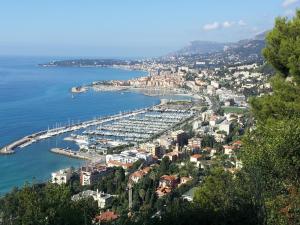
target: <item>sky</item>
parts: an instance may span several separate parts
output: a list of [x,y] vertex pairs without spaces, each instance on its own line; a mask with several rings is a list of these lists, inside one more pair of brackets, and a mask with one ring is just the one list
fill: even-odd
[[293,16],[296,8],[300,6],[300,0],[28,0],[24,1],[16,0],[0,0],[0,55],[74,56],[89,57],[148,57],[164,55],[187,45],[190,41],[199,40],[225,42],[230,42],[252,37],[261,32],[271,29],[277,16]]

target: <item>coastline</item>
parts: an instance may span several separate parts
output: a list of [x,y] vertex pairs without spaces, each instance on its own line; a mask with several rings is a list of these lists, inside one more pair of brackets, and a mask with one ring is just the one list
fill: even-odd
[[[44,68],[37,66],[41,61],[48,60],[40,57],[31,58],[14,58],[8,61],[3,61],[3,70],[11,74],[9,81],[6,85],[10,90],[19,89],[18,93],[11,91],[5,93],[3,88],[1,93],[2,97],[9,95],[9,98],[1,98],[1,103],[5,110],[0,112],[1,116],[0,124],[3,124],[0,148],[28,135],[43,130],[47,130],[48,127],[52,128],[59,124],[65,125],[93,119],[98,116],[102,117],[126,111],[148,107],[158,103],[159,98],[146,98],[141,95],[100,94],[81,94],[72,99],[69,91],[71,87],[82,84],[88,84],[96,80],[121,79],[130,79],[134,77],[146,76],[144,72],[128,72],[122,68],[77,68]],[[77,168],[82,164],[81,160],[72,159],[67,157],[61,157],[48,151],[55,146],[57,141],[59,147],[65,148],[69,147],[73,148],[73,144],[64,142],[60,137],[54,137],[20,149],[16,149],[16,154],[5,152],[7,155],[2,154],[0,157],[1,170],[6,171],[6,175],[1,179],[0,186],[0,193],[6,193],[13,187],[22,187],[25,181],[32,181],[33,177],[40,181],[47,181],[50,173],[63,168],[73,166]],[[28,82],[18,86],[16,82],[23,77],[25,68],[17,65],[29,65],[26,69],[26,74],[28,74]],[[109,104],[112,100],[115,104]],[[25,165],[28,169],[24,170]]]

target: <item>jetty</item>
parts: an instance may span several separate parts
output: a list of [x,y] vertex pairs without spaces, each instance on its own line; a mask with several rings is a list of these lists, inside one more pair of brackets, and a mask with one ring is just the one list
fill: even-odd
[[75,151],[70,149],[58,148],[54,148],[50,149],[50,152],[61,155],[66,156],[72,158],[80,159],[85,160],[91,161],[94,162],[101,162],[101,163],[105,162],[105,156],[102,156],[96,153],[90,152]]
[[129,117],[138,115],[139,114],[147,112],[148,108],[145,108],[132,111],[117,114],[96,119],[71,125],[64,126],[52,129],[50,129],[42,131],[26,136],[7,145],[2,147],[0,150],[0,155],[6,155],[13,154],[17,148],[22,148],[30,145],[36,142],[56,136],[62,134],[75,131],[82,129],[84,129],[91,126],[96,126],[105,123],[118,120]]
[[86,154],[81,153],[78,151],[74,151],[69,149],[57,148],[53,148],[49,150],[53,153],[54,153],[66,156],[73,158],[75,158],[87,160],[91,160],[93,159]]

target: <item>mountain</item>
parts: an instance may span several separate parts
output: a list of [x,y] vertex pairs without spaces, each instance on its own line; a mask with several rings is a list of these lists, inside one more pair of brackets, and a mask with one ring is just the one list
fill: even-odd
[[169,54],[169,56],[178,56],[203,54],[219,52],[224,52],[234,54],[240,54],[244,56],[249,55],[261,55],[261,50],[264,48],[265,44],[265,37],[267,32],[263,32],[250,39],[246,39],[235,42],[222,43],[220,42],[198,41],[193,41],[187,46],[173,53]]
[[228,44],[227,43],[223,43],[206,41],[191,41],[188,46],[184,47],[181,49],[173,53],[170,54],[173,55],[182,55],[201,54],[210,53],[220,51],[224,49]]

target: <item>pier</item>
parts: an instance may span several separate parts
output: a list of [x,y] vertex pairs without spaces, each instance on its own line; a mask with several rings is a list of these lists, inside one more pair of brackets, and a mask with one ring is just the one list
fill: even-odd
[[139,114],[147,112],[148,108],[144,108],[142,109],[136,110],[105,117],[75,124],[52,129],[50,129],[29,135],[24,137],[9,144],[5,146],[0,149],[0,155],[9,155],[15,153],[16,148],[22,148],[30,145],[36,142],[56,136],[62,134],[75,131],[86,128],[92,126],[96,126],[104,123],[113,121],[129,117],[138,115]]
[[50,149],[51,152],[57,154],[69,157],[74,158],[85,160],[101,162],[105,162],[105,156],[101,156],[97,154],[88,152],[75,151],[70,149],[58,148],[54,148]]

